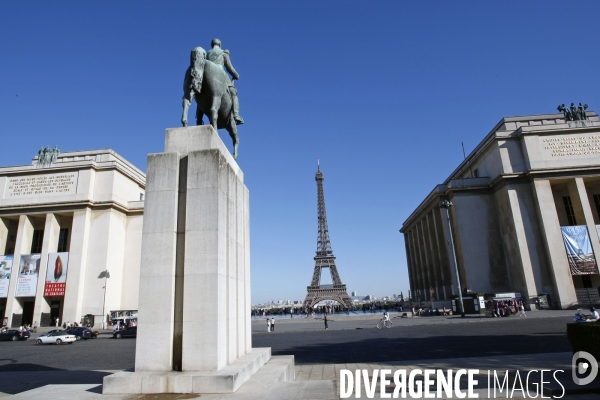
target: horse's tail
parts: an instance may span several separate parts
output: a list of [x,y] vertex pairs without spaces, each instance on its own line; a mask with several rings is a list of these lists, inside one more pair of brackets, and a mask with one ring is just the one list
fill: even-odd
[[191,86],[197,93],[201,92],[203,80],[204,70],[206,59],[206,53],[203,48],[197,47],[191,51],[191,66],[190,64],[191,72],[191,77],[192,79]]
[[183,87],[184,97],[188,96],[190,92],[192,80],[191,72],[192,68],[190,65],[186,71],[184,78]]

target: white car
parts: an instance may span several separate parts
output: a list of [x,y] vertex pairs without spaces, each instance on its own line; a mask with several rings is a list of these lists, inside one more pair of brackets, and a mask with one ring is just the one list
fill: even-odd
[[55,344],[59,345],[63,343],[71,344],[76,341],[76,336],[72,335],[65,331],[54,331],[41,335],[35,340],[38,345],[47,344]]

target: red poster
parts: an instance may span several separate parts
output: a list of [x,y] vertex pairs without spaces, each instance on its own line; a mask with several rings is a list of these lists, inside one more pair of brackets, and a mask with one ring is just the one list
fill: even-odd
[[55,283],[49,282],[47,281],[45,285],[44,294],[44,296],[48,297],[55,296],[64,296],[66,287],[66,283],[62,282],[63,283]]
[[46,275],[46,279],[44,291],[44,297],[62,296],[66,295],[65,294],[67,273],[67,269],[69,254],[68,252],[63,252],[61,253],[50,253],[48,257],[48,261]]

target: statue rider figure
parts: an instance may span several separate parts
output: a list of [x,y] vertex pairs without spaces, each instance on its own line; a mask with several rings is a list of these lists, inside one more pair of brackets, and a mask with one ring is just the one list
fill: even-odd
[[[221,50],[221,42],[218,38],[212,39],[211,45],[212,49],[207,52],[206,59],[223,67],[231,76],[233,80],[239,79],[239,75],[233,67],[230,60],[229,50]],[[237,95],[237,91],[231,79],[228,81],[228,88],[232,99],[233,107],[234,119],[237,125],[240,125],[244,123],[243,119],[239,114],[239,101]]]

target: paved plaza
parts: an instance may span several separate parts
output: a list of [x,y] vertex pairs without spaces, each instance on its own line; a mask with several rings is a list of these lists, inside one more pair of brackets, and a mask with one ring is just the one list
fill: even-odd
[[[415,368],[476,368],[482,370],[502,370],[561,369],[570,377],[570,346],[566,338],[565,325],[570,322],[573,311],[542,311],[528,313],[528,317],[489,318],[431,317],[409,318],[392,318],[394,328],[378,330],[374,327],[380,315],[349,316],[332,316],[328,331],[323,329],[323,322],[318,319],[305,319],[277,320],[275,332],[267,333],[262,320],[253,322],[253,347],[271,347],[273,355],[294,355],[296,363],[296,382],[314,385],[315,397],[319,387],[329,381],[338,389],[340,369],[366,369],[370,371],[383,368],[411,370]],[[134,369],[136,339],[114,340],[107,331],[96,340],[81,341],[72,345],[54,346],[37,346],[32,342],[0,342],[0,396],[5,397],[50,384],[56,385],[55,390],[67,391],[85,384],[90,398],[100,397],[99,387],[104,376],[121,370]],[[568,395],[564,398],[593,398],[594,394]],[[204,400],[230,397],[201,395]],[[15,398],[35,398],[33,391],[26,396],[18,394]],[[480,398],[486,398],[485,389],[479,388]],[[311,386],[302,385],[298,390],[310,390]],[[155,399],[179,398],[162,396]],[[134,399],[151,397],[129,397]]]

